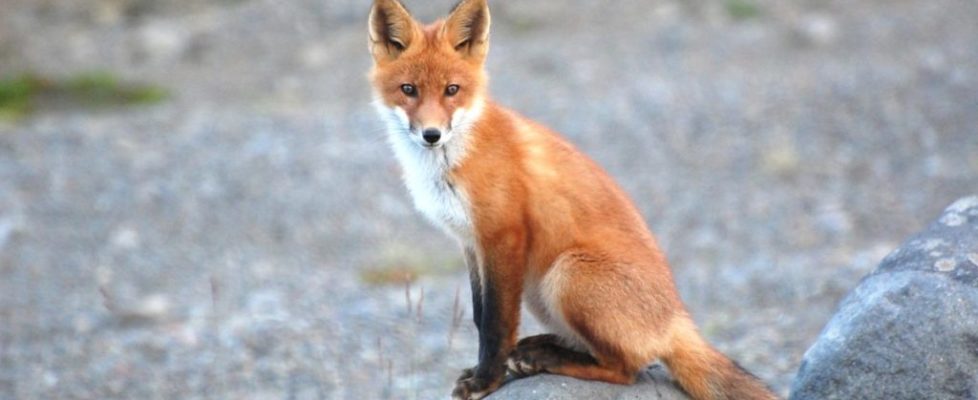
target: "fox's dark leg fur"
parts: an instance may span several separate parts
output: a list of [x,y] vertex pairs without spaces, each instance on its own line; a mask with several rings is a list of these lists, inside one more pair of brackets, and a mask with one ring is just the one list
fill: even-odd
[[483,309],[482,298],[483,294],[478,269],[478,260],[474,249],[470,248],[466,248],[464,252],[465,254],[465,260],[469,273],[473,310],[473,320],[478,330],[481,329],[481,321]]
[[479,287],[479,295],[473,294],[474,302],[475,323],[479,332],[479,364],[470,372],[465,370],[457,382],[452,396],[457,399],[479,399],[493,391],[501,385],[506,372],[506,359],[515,346],[520,314],[521,286],[525,257],[525,238],[522,231],[515,230],[506,230],[485,239],[481,248],[486,249],[484,254],[480,254],[476,257],[477,274],[473,279],[473,285]]
[[519,340],[517,344],[517,348],[521,348],[544,344],[560,344],[562,341],[560,337],[554,334],[538,334],[540,335],[529,336]]
[[549,372],[552,368],[569,362],[579,364],[593,365],[598,362],[588,354],[574,351],[566,348],[558,344],[558,339],[552,335],[539,335],[522,339],[517,347],[511,354],[507,362],[508,370],[518,377],[523,377],[545,372]]
[[615,368],[613,363],[603,363],[590,354],[569,349],[560,344],[560,339],[554,335],[539,335],[524,339],[511,354],[507,362],[508,369],[517,377],[523,377],[541,373],[550,373],[570,376],[581,379],[598,380],[623,384],[632,383],[635,378],[635,372],[621,368]]
[[[473,321],[476,326],[477,331],[481,330],[482,306],[482,295],[483,297],[478,268],[478,260],[474,249],[468,247],[464,249],[465,261],[469,274],[473,312]],[[465,368],[457,379],[458,381],[471,378],[475,372],[475,368]]]

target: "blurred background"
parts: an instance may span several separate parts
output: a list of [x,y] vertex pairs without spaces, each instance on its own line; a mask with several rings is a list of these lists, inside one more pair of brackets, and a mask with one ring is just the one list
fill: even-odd
[[[366,47],[367,0],[0,0],[0,399],[446,399],[460,369],[475,364],[477,344],[459,248],[414,212],[374,111],[365,75],[371,63]],[[605,167],[631,194],[670,257],[681,293],[707,338],[785,395],[803,354],[845,293],[888,252],[958,197],[978,191],[978,2],[949,0],[777,0],[537,1],[493,0],[493,47],[488,64],[494,98],[562,132]],[[453,0],[408,1],[407,5],[420,20],[431,21],[450,10]],[[522,332],[537,333],[538,325],[527,316]]]

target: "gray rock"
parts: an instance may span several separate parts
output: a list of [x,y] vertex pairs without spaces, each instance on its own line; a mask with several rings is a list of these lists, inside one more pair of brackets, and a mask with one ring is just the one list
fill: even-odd
[[576,399],[603,400],[687,400],[688,398],[673,382],[663,367],[656,365],[645,371],[634,385],[618,385],[600,382],[580,380],[564,376],[545,374],[511,381],[487,398],[487,400],[553,400]]
[[947,208],[939,219],[885,258],[877,269],[864,279],[843,302],[814,345],[806,352],[792,389],[791,399],[978,399],[978,195],[959,200]]

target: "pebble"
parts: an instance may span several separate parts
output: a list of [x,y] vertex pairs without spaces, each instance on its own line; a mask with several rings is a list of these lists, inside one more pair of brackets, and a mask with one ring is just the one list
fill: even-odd
[[949,212],[940,217],[940,222],[945,225],[950,227],[954,227],[962,225],[967,219],[959,214],[955,212]]
[[934,266],[937,271],[944,272],[948,272],[953,270],[956,266],[956,261],[952,258],[943,258],[935,262]]

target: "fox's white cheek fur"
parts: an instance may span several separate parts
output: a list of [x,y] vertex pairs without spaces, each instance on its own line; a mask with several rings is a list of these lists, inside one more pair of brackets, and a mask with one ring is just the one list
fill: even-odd
[[460,136],[466,134],[472,127],[481,115],[484,107],[484,99],[478,98],[469,109],[463,108],[459,108],[454,111],[452,115],[452,130],[453,136],[458,135]]
[[455,131],[455,129],[464,130],[464,128],[460,125],[464,124],[467,111],[465,108],[458,108],[453,112],[451,120],[451,125]]
[[410,122],[407,113],[401,108],[396,106],[392,107],[385,106],[380,100],[373,103],[387,126],[388,134],[393,134],[398,133],[406,135],[410,134]]

